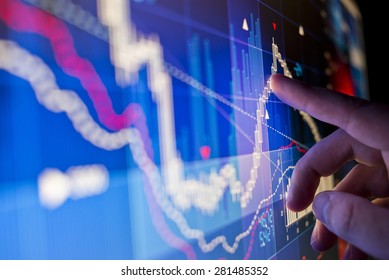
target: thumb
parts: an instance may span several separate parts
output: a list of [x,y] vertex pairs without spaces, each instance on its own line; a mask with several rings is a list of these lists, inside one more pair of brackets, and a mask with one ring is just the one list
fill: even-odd
[[317,219],[325,225],[327,229],[339,237],[347,241],[366,253],[376,258],[383,259],[389,259],[389,210],[383,207],[374,204],[364,198],[352,194],[333,191],[327,191],[318,194],[315,198],[313,204],[313,210]]

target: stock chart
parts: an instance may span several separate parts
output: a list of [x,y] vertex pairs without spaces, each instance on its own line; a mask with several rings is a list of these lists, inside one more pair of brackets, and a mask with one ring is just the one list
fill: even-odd
[[[1,0],[0,5],[0,134],[0,259],[314,259],[327,257],[312,250],[308,244],[315,220],[310,207],[299,213],[288,211],[285,202],[294,166],[310,147],[325,137],[327,127],[305,113],[288,107],[273,95],[269,81],[271,74],[277,73],[356,96],[366,97],[367,85],[359,11],[352,1],[284,0],[58,0]],[[332,189],[337,178],[330,176],[321,179],[319,191]]]

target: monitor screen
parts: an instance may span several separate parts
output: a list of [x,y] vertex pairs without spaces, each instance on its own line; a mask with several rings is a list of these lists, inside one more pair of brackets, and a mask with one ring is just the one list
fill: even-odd
[[[310,237],[315,221],[311,207],[296,214],[286,208],[285,201],[295,164],[308,149],[328,133],[328,127],[305,113],[293,109],[278,100],[269,87],[270,74],[276,73],[368,99],[368,88],[360,12],[353,1],[286,0],[74,0],[2,0],[0,6],[0,228],[0,259],[214,259],[337,259],[341,251],[341,242],[328,252],[319,254],[310,247]],[[321,179],[319,191],[332,189],[338,178],[331,176]]]

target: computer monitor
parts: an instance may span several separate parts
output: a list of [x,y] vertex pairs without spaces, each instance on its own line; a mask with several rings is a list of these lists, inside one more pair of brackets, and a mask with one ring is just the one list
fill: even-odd
[[[368,87],[360,11],[353,1],[287,0],[57,0],[3,0],[0,5],[0,130],[0,259],[214,259],[302,259],[339,258],[341,245],[321,255],[312,249],[309,241],[315,220],[311,207],[300,213],[291,212],[285,205],[291,175],[298,160],[313,145],[325,136],[330,129],[307,114],[293,109],[278,100],[268,86],[271,73],[277,73],[367,99]],[[331,175],[322,179],[319,191],[333,188],[337,178]]]

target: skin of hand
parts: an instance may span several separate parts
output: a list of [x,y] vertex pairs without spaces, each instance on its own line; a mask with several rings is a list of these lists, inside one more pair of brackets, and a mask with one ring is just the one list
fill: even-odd
[[[313,211],[317,220],[311,238],[311,246],[318,251],[325,251],[332,247],[339,237],[348,243],[343,259],[364,259],[368,257],[379,259],[389,259],[389,182],[388,178],[389,162],[389,105],[375,103],[342,94],[325,88],[315,87],[307,83],[291,79],[279,74],[273,74],[270,79],[271,90],[283,102],[297,109],[305,112],[317,119],[336,126],[337,130],[314,145],[296,164],[291,180],[291,185],[288,193],[287,206],[291,211],[300,211],[308,207],[313,201]],[[337,184],[333,190],[321,192],[315,195],[321,177],[333,174],[345,164],[354,159],[357,163],[349,173]]]

